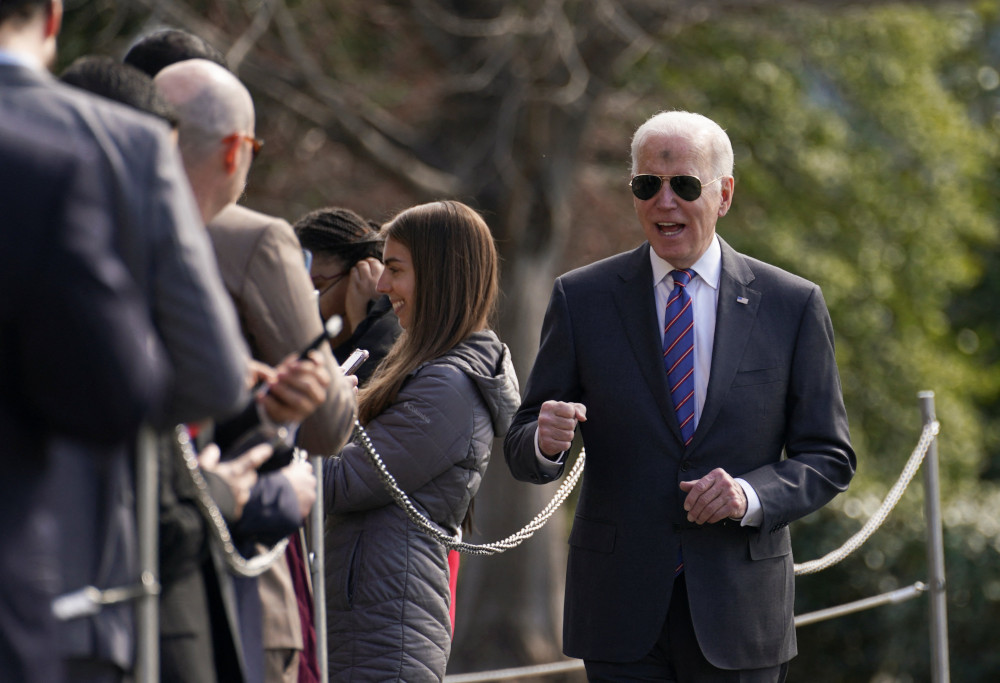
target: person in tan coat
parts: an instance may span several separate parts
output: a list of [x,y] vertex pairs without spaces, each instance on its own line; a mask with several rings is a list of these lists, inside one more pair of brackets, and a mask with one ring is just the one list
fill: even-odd
[[[242,193],[250,164],[262,145],[255,137],[254,109],[250,94],[233,74],[220,65],[202,58],[175,62],[155,75],[156,85],[178,113],[181,152],[192,188],[203,214],[224,283],[236,307],[242,331],[255,359],[273,366],[302,349],[322,331],[322,322],[301,248],[288,222],[241,207],[234,202]],[[298,681],[299,659],[304,643],[295,589],[308,592],[300,533],[295,533],[287,551],[298,555],[276,563],[257,581],[260,601],[248,608],[259,611],[259,633],[255,624],[258,615],[240,614],[247,680]],[[327,344],[319,350],[332,379],[326,403],[299,427],[297,444],[311,453],[332,453],[341,449],[351,433],[355,407],[352,385],[340,371]],[[303,521],[315,499],[315,480],[308,462],[293,462],[280,470],[298,495]],[[290,565],[301,570],[293,575]]]

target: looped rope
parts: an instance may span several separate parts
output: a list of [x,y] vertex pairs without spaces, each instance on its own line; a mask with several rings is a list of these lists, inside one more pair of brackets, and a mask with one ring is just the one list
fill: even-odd
[[516,547],[529,538],[543,526],[570,494],[583,472],[585,461],[585,453],[582,449],[570,472],[546,507],[519,531],[499,541],[479,545],[466,543],[445,533],[417,510],[405,492],[401,490],[374,447],[369,436],[359,422],[355,420],[355,434],[383,483],[397,504],[405,511],[412,522],[439,543],[449,549],[471,555],[486,556],[494,555]]
[[[369,436],[360,423],[355,421],[355,434],[383,483],[396,503],[405,511],[412,522],[445,547],[468,554],[485,556],[497,554],[518,546],[542,527],[566,499],[582,474],[586,456],[585,449],[581,451],[572,469],[548,505],[521,530],[500,541],[479,545],[465,543],[443,532],[416,509],[406,493],[401,490],[374,447]],[[879,529],[896,505],[924,460],[929,446],[939,433],[941,423],[934,421],[925,425],[917,444],[899,477],[876,512],[857,533],[852,536],[839,548],[818,559],[794,565],[796,576],[816,573],[839,563],[863,545],[873,533]]]
[[250,578],[256,577],[267,571],[276,560],[284,555],[288,542],[288,537],[284,538],[267,551],[250,559],[244,558],[233,542],[226,521],[212,497],[207,484],[201,472],[188,430],[184,425],[178,425],[175,430],[174,444],[184,461],[187,471],[196,487],[196,500],[201,511],[210,522],[211,538],[221,548],[229,571],[238,576]]
[[917,444],[895,484],[888,493],[877,511],[858,532],[851,537],[839,548],[818,559],[795,565],[795,576],[811,574],[824,570],[840,562],[864,544],[873,533],[878,530],[898,502],[922,463],[930,445],[939,433],[940,425],[936,420],[925,425]]

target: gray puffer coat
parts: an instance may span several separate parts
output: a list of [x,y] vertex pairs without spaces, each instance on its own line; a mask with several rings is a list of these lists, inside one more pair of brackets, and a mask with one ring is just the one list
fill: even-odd
[[[419,530],[393,501],[361,447],[354,442],[324,464],[326,517],[325,548],[329,672],[331,681],[440,681],[444,675],[451,645],[447,549]],[[418,510],[450,535],[456,535],[486,469],[493,440],[505,433],[521,400],[509,352],[492,331],[476,332],[444,355],[419,367],[405,382],[395,402],[365,427],[376,449],[401,488],[409,495]]]

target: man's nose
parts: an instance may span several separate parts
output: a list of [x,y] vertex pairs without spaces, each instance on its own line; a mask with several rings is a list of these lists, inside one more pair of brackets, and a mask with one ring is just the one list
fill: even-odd
[[661,187],[655,196],[653,200],[657,206],[666,207],[672,207],[676,205],[678,201],[677,196],[668,182],[663,182]]

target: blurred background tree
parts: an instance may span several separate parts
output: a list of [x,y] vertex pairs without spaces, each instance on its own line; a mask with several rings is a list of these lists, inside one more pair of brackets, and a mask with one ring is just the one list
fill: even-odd
[[[956,681],[993,681],[1000,673],[994,630],[1000,622],[1000,353],[997,134],[1000,130],[1000,2],[901,3],[627,0],[410,0],[67,0],[60,65],[88,52],[120,57],[136,36],[169,25],[198,33],[220,48],[254,95],[265,152],[255,164],[244,202],[292,221],[318,206],[340,204],[379,221],[414,203],[445,197],[459,198],[484,211],[504,258],[501,335],[511,347],[522,381],[527,378],[552,280],[558,273],[634,246],[641,240],[627,188],[629,139],[634,128],[657,110],[680,108],[705,113],[727,128],[737,153],[735,206],[718,229],[735,247],[820,283],[834,319],[842,377],[860,469],[849,493],[793,527],[796,558],[808,561],[838,546],[867,520],[900,472],[920,432],[917,390],[934,390],[939,420],[947,553],[951,672]],[[452,673],[558,660],[567,512],[534,539],[500,557],[463,559]],[[790,681],[929,681],[925,599],[801,628]],[[921,487],[915,483],[883,530],[842,566],[798,580],[798,614],[925,580]],[[498,448],[477,507],[478,540],[494,540],[520,527],[547,502],[555,488],[518,485],[508,476]]]

